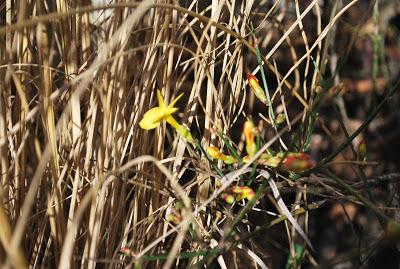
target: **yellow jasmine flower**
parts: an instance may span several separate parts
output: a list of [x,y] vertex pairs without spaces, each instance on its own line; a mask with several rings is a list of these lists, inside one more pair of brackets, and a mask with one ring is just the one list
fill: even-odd
[[165,120],[174,128],[175,128],[178,133],[190,142],[194,141],[188,129],[182,125],[177,122],[171,115],[179,110],[174,107],[175,103],[183,96],[183,93],[176,97],[168,106],[165,102],[159,90],[157,90],[157,97],[159,106],[151,109],[145,113],[142,119],[139,123],[139,126],[143,129],[148,130],[156,128],[160,125],[161,121]]
[[144,114],[143,118],[139,123],[140,127],[143,129],[148,130],[153,129],[159,126],[160,122],[163,120],[165,120],[178,110],[178,108],[173,107],[178,100],[184,95],[182,94],[181,94],[176,98],[167,106],[159,90],[157,90],[157,97],[159,105],[158,107],[155,107],[151,109]]

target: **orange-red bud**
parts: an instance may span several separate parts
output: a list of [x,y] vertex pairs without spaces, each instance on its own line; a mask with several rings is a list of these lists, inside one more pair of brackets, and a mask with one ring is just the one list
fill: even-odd
[[315,162],[311,159],[309,155],[305,153],[289,153],[283,160],[279,168],[282,170],[286,171],[290,171],[298,173],[312,168],[315,164]]
[[267,98],[265,93],[263,89],[259,84],[259,82],[257,78],[253,75],[248,73],[247,78],[251,89],[259,100],[264,103],[267,104]]

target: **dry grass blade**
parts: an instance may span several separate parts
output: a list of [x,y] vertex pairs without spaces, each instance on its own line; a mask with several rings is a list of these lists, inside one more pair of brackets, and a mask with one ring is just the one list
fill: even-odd
[[259,170],[260,176],[261,176],[265,178],[268,182],[272,190],[274,197],[276,200],[283,215],[285,215],[288,220],[304,240],[311,249],[315,252],[315,250],[310,240],[301,227],[293,217],[283,200],[275,183],[271,177],[268,171],[264,170]]
[[[11,265],[15,268],[27,268],[27,266],[24,255],[21,249],[19,248],[15,250],[11,247],[12,231],[12,229],[6,213],[2,204],[0,204],[0,241],[4,248],[10,260]],[[12,253],[10,250],[14,250]]]
[[297,69],[300,64],[307,58],[309,57],[309,55],[320,43],[330,32],[330,31],[333,26],[337,21],[345,12],[347,10],[356,3],[359,1],[357,0],[353,0],[344,7],[336,14],[325,28],[318,37],[314,43],[309,49],[309,51],[300,58],[289,70],[283,78],[280,84],[280,88],[282,86],[286,79],[290,76],[293,71]]

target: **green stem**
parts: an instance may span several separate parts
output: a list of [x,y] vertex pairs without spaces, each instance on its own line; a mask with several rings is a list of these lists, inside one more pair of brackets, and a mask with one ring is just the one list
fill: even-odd
[[331,172],[327,170],[327,174],[346,190],[348,192],[352,195],[354,196],[367,207],[370,208],[377,216],[379,220],[380,217],[380,221],[382,221],[386,223],[391,219],[387,216],[380,210],[369,200],[363,197],[360,193],[355,190],[343,180],[338,177]]
[[275,124],[275,115],[273,109],[272,102],[269,93],[268,86],[266,80],[266,78],[263,66],[263,62],[259,48],[257,44],[256,44],[255,48],[256,50],[256,54],[257,58],[261,73],[262,80],[264,88],[266,94],[269,107],[269,113],[271,117],[271,122],[274,126]]
[[[282,215],[277,218],[261,226],[260,226],[252,232],[247,233],[241,236],[240,237],[239,241],[242,242],[252,238],[260,235],[264,233],[268,230],[273,226],[278,224],[288,219],[285,215]],[[293,214],[295,216],[302,214],[310,210],[314,210],[320,208],[320,207],[322,203],[314,203],[306,205],[303,207],[295,210]]]

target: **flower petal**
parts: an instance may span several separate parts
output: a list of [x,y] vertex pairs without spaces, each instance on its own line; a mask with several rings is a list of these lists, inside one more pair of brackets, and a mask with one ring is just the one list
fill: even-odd
[[221,160],[225,158],[226,156],[222,153],[219,151],[219,149],[213,146],[209,146],[207,149],[207,153],[209,154],[212,159],[221,159]]
[[166,110],[159,107],[154,107],[145,113],[142,119],[139,123],[140,127],[143,129],[148,130],[156,128],[158,125],[159,127],[160,122],[164,117],[164,110]]
[[233,164],[237,162],[236,158],[230,155],[226,155],[219,151],[219,149],[213,146],[209,146],[207,149],[207,152],[213,160],[214,159],[222,160],[227,164]]
[[168,108],[173,108],[173,107],[178,100],[179,102],[179,99],[185,94],[183,93],[182,93],[174,99],[168,106]]
[[160,108],[166,107],[164,99],[160,91],[161,90],[157,90],[157,97],[159,105],[159,107],[162,107]]

